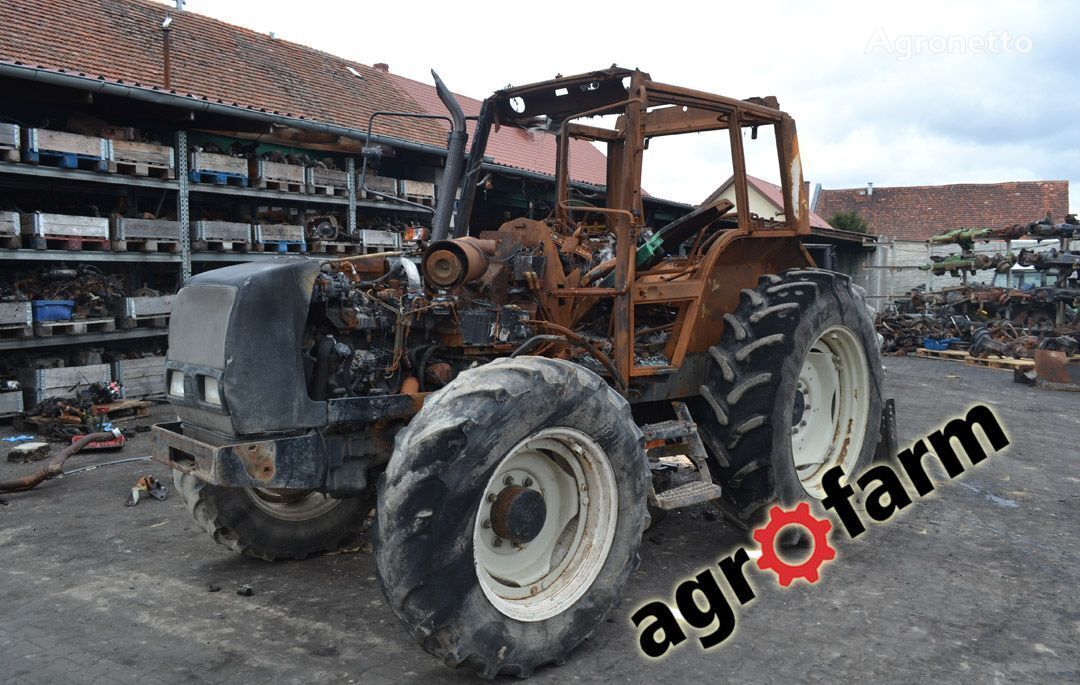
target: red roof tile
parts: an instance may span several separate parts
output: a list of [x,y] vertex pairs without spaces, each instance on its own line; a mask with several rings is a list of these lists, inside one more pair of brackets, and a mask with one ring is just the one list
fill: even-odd
[[[754,188],[764,197],[779,211],[783,212],[783,192],[780,186],[747,174],[748,185]],[[815,212],[811,211],[809,215],[810,226],[814,228],[831,229],[831,225]],[[733,181],[735,177],[731,176],[713,193],[714,197],[724,192]]]
[[[432,87],[308,47],[190,12],[178,12],[163,4],[146,0],[7,0],[0,3],[0,60],[153,88],[163,88],[161,22],[167,14],[173,18],[170,28],[171,90],[183,95],[366,131],[369,114],[378,110],[446,113]],[[487,153],[501,165],[554,175],[555,146],[553,136],[505,127],[491,137]],[[427,120],[397,118],[376,121],[376,133],[441,147],[446,145],[447,125]],[[606,167],[604,155],[589,143],[579,142],[571,152],[571,176],[577,180],[603,185]],[[460,97],[467,114],[478,114],[479,100]]]
[[927,241],[933,235],[957,228],[1001,228],[1018,223],[1026,223],[1040,219],[1049,213],[1056,222],[1062,220],[1069,209],[1068,181],[1024,181],[992,184],[959,184],[935,186],[874,187],[871,194],[864,188],[820,190],[816,209],[819,214],[830,217],[842,212],[855,212],[869,223],[869,234],[890,236],[903,240]]

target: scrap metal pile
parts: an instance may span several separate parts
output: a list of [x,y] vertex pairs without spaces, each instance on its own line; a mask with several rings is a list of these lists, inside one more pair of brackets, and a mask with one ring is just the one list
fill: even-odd
[[[919,347],[968,350],[973,356],[1031,357],[1037,349],[1059,350],[1070,354],[1076,351],[1080,340],[1080,251],[1069,249],[1070,241],[1080,237],[1080,223],[1074,215],[1068,215],[1064,223],[1055,224],[1048,218],[1025,225],[1014,225],[1002,230],[980,229],[960,229],[930,238],[932,244],[958,244],[961,254],[936,257],[921,268],[937,275],[970,273],[991,268],[1001,274],[1009,274],[1015,266],[1030,267],[1041,275],[1042,285],[1023,288],[996,285],[966,284],[928,292],[913,290],[909,299],[886,307],[876,318],[877,330],[884,339],[883,351],[892,354],[904,354]],[[976,254],[973,249],[976,240],[1015,240],[1022,238],[1040,240],[1057,239],[1060,247],[1041,251],[1025,248],[1016,253]]]
[[73,300],[75,318],[87,318],[111,315],[113,304],[125,296],[121,276],[107,274],[97,267],[89,264],[81,264],[74,268],[52,267],[12,274],[9,280],[0,281],[0,302],[10,302],[32,300]]

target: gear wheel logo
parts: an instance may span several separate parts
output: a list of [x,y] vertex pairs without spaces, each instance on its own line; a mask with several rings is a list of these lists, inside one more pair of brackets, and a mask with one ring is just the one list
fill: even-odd
[[[760,544],[762,554],[756,562],[760,570],[771,570],[777,574],[779,584],[787,588],[797,578],[803,578],[812,585],[819,580],[819,570],[822,564],[836,557],[836,551],[828,544],[828,534],[832,527],[831,521],[816,519],[811,515],[809,505],[805,502],[801,502],[791,511],[786,511],[775,505],[769,510],[769,521],[765,526],[754,531],[753,538]],[[811,555],[800,564],[790,564],[781,560],[776,551],[776,538],[783,529],[791,525],[801,526],[809,531],[813,540]]]

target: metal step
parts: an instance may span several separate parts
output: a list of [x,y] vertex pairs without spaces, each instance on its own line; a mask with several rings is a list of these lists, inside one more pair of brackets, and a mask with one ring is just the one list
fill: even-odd
[[669,420],[651,424],[647,424],[641,427],[647,441],[660,440],[673,440],[696,435],[697,431],[696,423],[691,420]]
[[674,488],[650,495],[650,504],[662,510],[671,510],[713,500],[720,498],[721,490],[720,485],[695,481],[678,486]]

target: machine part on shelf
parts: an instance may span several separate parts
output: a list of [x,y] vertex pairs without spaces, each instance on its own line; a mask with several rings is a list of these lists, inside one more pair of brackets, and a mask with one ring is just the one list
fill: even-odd
[[84,436],[76,442],[64,448],[45,465],[33,473],[22,478],[0,482],[0,492],[18,492],[32,489],[44,481],[62,476],[64,472],[63,468],[68,459],[76,454],[92,442],[110,440],[121,436],[119,429],[112,430],[114,431],[94,433]]
[[340,232],[340,227],[337,217],[330,215],[320,215],[308,219],[306,223],[305,232],[306,238],[310,241],[333,241],[337,240]]
[[962,228],[949,231],[943,234],[935,235],[930,238],[930,243],[935,244],[958,244],[964,252],[970,251],[974,246],[974,242],[979,239],[988,240],[993,238],[993,229],[975,229],[977,228],[965,229]]
[[1069,363],[1069,353],[1062,351],[1039,349],[1034,353],[1035,367],[1035,385],[1042,388],[1073,391],[1080,391],[1080,363]]

